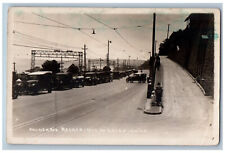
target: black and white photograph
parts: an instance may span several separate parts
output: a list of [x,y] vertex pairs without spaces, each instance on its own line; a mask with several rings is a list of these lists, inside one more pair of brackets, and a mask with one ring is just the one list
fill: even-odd
[[8,12],[7,37],[7,143],[14,144],[61,144],[94,145],[199,145],[206,146],[217,145],[220,140],[219,134],[220,92],[220,10],[210,8],[199,9],[187,8],[89,8],[67,7],[11,7]]

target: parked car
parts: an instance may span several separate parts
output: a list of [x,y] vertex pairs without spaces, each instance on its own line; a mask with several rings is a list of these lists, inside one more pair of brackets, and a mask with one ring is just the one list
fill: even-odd
[[94,85],[98,84],[99,80],[99,77],[98,79],[95,72],[87,72],[85,75],[85,82],[84,80],[86,86],[87,85]]
[[131,75],[133,73],[132,70],[127,70],[125,71],[126,75],[127,76]]
[[113,74],[113,79],[120,79],[121,78],[120,73],[119,71],[114,71]]
[[12,79],[12,99],[17,99],[18,95],[18,87],[16,83],[17,76],[16,72],[13,72],[12,75],[13,76]]
[[33,72],[28,74],[28,80],[26,82],[26,93],[31,94],[36,94],[40,91],[48,91],[46,92],[51,93],[52,91],[52,72],[50,71],[36,71],[38,72]]
[[121,78],[126,77],[126,72],[124,71],[120,71],[120,76]]
[[132,73],[138,73],[138,70],[134,69],[132,69]]
[[112,79],[111,72],[106,72],[102,71],[104,72],[98,72],[96,73],[98,80],[99,78],[99,83],[107,83],[112,81]]
[[127,82],[131,82],[131,83],[135,81],[139,81],[137,82],[142,83],[140,82],[145,83],[146,81],[146,74],[144,73],[135,73],[130,75],[129,75],[126,80]]
[[73,79],[73,87],[77,87],[77,88],[81,86],[82,87],[84,87],[84,76],[74,76]]
[[68,73],[60,72],[61,73],[56,73],[54,84],[54,89],[61,90],[65,89],[69,89],[73,88],[73,83],[72,74]]

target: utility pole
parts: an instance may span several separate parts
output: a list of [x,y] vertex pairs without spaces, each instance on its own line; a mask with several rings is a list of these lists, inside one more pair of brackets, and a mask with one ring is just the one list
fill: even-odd
[[84,44],[84,48],[82,48],[84,51],[84,74],[86,71],[86,52],[88,48],[86,48],[86,44]]
[[115,70],[115,64],[116,64],[114,60],[113,61],[113,70]]
[[99,62],[100,60],[100,71],[101,69],[101,65],[102,59],[100,58]]
[[83,65],[82,67],[83,61],[83,52],[78,52],[79,54],[78,55],[78,59],[79,65],[78,63],[80,71],[82,71],[82,69]]
[[35,65],[35,59],[36,51],[35,50],[31,50],[31,70],[34,69]]
[[63,59],[61,54],[61,58],[60,67],[61,73],[63,70],[62,71],[63,68]]
[[149,72],[149,80],[147,92],[147,98],[151,98],[152,91],[154,90],[155,73],[155,65],[154,67],[155,59],[155,25],[156,15],[157,14],[153,13],[153,25],[152,40],[152,57],[150,52],[150,58],[149,67],[150,65]]
[[88,63],[88,71],[90,71],[91,62],[89,58]]
[[153,28],[152,41],[152,57],[156,56],[155,55],[154,51],[155,51],[154,47],[155,49],[155,21],[156,15],[154,12],[153,17]]
[[129,62],[128,65],[130,69],[130,57],[132,56],[129,56]]
[[109,40],[108,41],[108,47],[107,60],[107,66],[109,66],[109,44],[113,42]]
[[81,57],[81,56],[82,55],[78,54],[78,65],[80,70],[81,70],[80,68],[81,62],[80,64],[81,59],[80,61]]
[[138,56],[136,62],[136,66],[138,69],[139,63],[138,65],[139,61],[138,63]]
[[119,58],[117,58],[117,72],[119,69]]
[[17,63],[13,62],[13,68],[14,72],[16,72],[15,68],[15,64]]
[[169,32],[170,24],[168,24],[167,36],[167,40],[169,36]]
[[155,40],[155,45],[154,50],[155,48],[155,52],[156,54],[156,50],[157,40]]

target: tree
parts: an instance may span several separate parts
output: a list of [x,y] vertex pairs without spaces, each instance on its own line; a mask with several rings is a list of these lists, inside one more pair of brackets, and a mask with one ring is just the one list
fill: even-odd
[[111,71],[111,68],[109,66],[105,66],[103,69],[103,71],[107,72]]
[[139,68],[142,69],[149,69],[150,68],[150,64],[148,59],[147,61],[146,61],[142,64],[141,64]]
[[162,43],[160,43],[159,51],[159,55],[168,55],[169,49],[170,49],[169,46],[169,39],[165,39]]
[[74,74],[78,74],[79,72],[79,68],[73,64],[72,64],[68,67],[67,72],[68,72],[74,75]]
[[51,61],[48,60],[46,61],[42,64],[42,70],[45,71],[52,71],[52,73],[56,73],[60,72],[60,64],[55,60],[53,60]]

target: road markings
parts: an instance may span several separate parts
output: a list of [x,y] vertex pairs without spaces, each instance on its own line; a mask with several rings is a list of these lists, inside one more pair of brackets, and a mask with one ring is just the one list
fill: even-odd
[[73,107],[65,108],[59,111],[52,113],[48,115],[42,116],[28,121],[18,124],[13,127],[15,129],[21,128],[35,123],[35,122],[39,122],[53,117],[57,114],[60,113],[74,109],[82,106],[85,105],[90,104],[95,102],[91,100],[91,101],[84,103],[82,103]]

